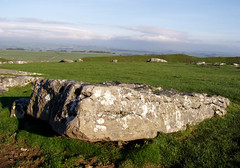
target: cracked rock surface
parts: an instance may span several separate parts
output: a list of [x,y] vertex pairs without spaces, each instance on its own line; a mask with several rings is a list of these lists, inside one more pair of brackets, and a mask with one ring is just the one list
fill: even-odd
[[170,133],[186,129],[186,125],[193,125],[212,117],[216,114],[225,116],[227,107],[230,103],[228,99],[220,96],[208,96],[207,94],[189,93],[180,93],[174,90],[163,91],[161,88],[156,88],[148,85],[140,84],[123,84],[119,82],[107,82],[100,84],[88,84],[90,83],[62,80],[45,79],[41,80],[37,80],[27,108],[27,114],[46,121],[50,124],[55,131],[62,135],[77,139],[94,142],[97,141],[129,141],[138,139],[155,138],[158,132]]

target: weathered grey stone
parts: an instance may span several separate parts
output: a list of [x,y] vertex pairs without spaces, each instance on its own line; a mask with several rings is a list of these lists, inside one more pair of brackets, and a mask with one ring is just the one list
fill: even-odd
[[1,93],[8,91],[8,87],[25,86],[30,83],[36,82],[34,81],[40,78],[38,77],[25,76],[21,76],[5,75],[0,75],[0,87]]
[[235,63],[232,64],[236,67],[239,67],[239,64]]
[[116,63],[119,61],[116,59],[115,59],[110,62]]
[[196,65],[205,65],[207,63],[203,62],[196,62]]
[[15,100],[12,105],[11,112],[10,118],[11,117],[16,117],[22,119],[20,118],[24,118],[26,113],[29,102],[29,99],[27,98],[20,98],[22,99]]
[[199,65],[209,65],[222,66],[227,64],[225,63],[213,63],[199,62],[193,62],[191,63],[187,63],[190,65],[194,64]]
[[151,58],[146,61],[148,62],[168,62],[166,60],[158,58]]
[[72,60],[68,59],[64,59],[59,62],[70,63],[75,62]]
[[18,60],[20,61],[13,61],[1,62],[0,60],[0,65],[3,64],[24,64],[29,62],[25,61],[22,61]]
[[82,62],[84,61],[80,58],[79,58],[74,62]]
[[225,63],[213,63],[213,65],[218,66],[222,66],[227,64]]
[[12,61],[14,65],[15,64],[25,64],[29,62],[25,61]]
[[212,118],[214,114],[223,115],[227,114],[226,108],[229,104],[229,99],[219,96],[209,96],[205,94],[189,93],[188,94],[180,93],[174,90],[164,91],[159,91],[159,88],[155,88],[148,85],[140,84],[122,84],[118,82],[107,82],[100,84],[90,84],[82,82],[59,80],[43,79],[45,80],[37,80],[26,113],[32,116],[49,122],[53,129],[60,134],[73,138],[94,142],[103,140],[110,141],[129,141],[139,139],[154,138],[158,132],[170,133],[186,129],[186,125],[193,125],[198,123],[207,118]]

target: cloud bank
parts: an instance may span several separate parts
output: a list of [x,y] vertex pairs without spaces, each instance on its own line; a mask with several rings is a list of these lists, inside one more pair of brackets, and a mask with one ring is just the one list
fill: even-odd
[[0,18],[0,39],[24,39],[35,40],[56,41],[64,43],[66,41],[75,43],[79,43],[83,45],[98,45],[108,47],[152,50],[175,50],[179,51],[194,50],[202,51],[200,50],[217,50],[221,51],[228,50],[240,51],[238,47],[240,43],[235,41],[234,40],[234,44],[238,46],[232,49],[226,45],[213,45],[203,41],[196,39],[192,39],[192,35],[188,32],[158,27],[150,26],[123,26],[87,24],[73,23],[50,20],[46,20],[35,18],[17,18],[13,19],[5,18]]
[[45,20],[34,18],[19,18],[10,20],[5,18],[0,18],[1,21],[0,26],[0,37],[20,37],[25,38],[23,37],[29,38],[31,37],[43,39],[63,39],[86,40],[98,39],[102,40],[117,39],[117,38],[122,39],[149,41],[185,42],[189,41],[188,40],[188,34],[185,32],[156,27],[146,26],[137,26],[133,27],[121,26],[115,26],[116,32],[120,31],[122,32],[126,32],[127,36],[124,36],[120,34],[115,33],[113,34],[109,34],[106,28],[106,33],[98,31],[94,31],[90,29],[86,29],[80,28],[74,23],[65,22],[57,21]]
[[132,36],[132,39],[139,40],[153,41],[157,41],[180,42],[187,42],[188,40],[188,33],[180,31],[169,29],[156,27],[150,26],[137,26],[133,27],[119,27],[121,28],[135,32],[137,32],[141,34],[137,36]]

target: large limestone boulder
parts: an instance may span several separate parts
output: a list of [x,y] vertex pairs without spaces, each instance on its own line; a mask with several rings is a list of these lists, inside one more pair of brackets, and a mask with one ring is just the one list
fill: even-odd
[[82,82],[59,80],[43,79],[45,80],[37,80],[27,108],[27,114],[48,122],[56,132],[69,137],[93,142],[105,140],[108,141],[129,141],[138,139],[155,138],[158,132],[170,133],[186,129],[186,125],[194,125],[204,120],[204,119],[213,117],[215,114],[222,115],[226,114],[226,108],[229,104],[229,99],[219,96],[209,96],[205,94],[190,93],[188,94],[180,93],[174,90],[161,91],[161,88],[155,88],[147,85],[135,84],[122,84],[118,82],[112,83],[107,82],[102,84],[90,84]]

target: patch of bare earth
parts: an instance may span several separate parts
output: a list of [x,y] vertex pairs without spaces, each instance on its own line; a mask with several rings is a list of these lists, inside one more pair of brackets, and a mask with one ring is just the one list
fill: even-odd
[[75,165],[75,166],[79,167],[92,168],[115,168],[115,166],[112,162],[112,165],[111,163],[104,165],[98,163],[97,161],[97,157],[90,158],[92,159],[89,161],[84,160],[83,157],[84,156],[79,155],[79,158]]
[[41,166],[43,164],[44,160],[41,156],[41,152],[39,150],[28,148],[23,144],[19,144],[11,143],[9,144],[0,144],[0,168],[10,167],[29,168],[33,168]]

